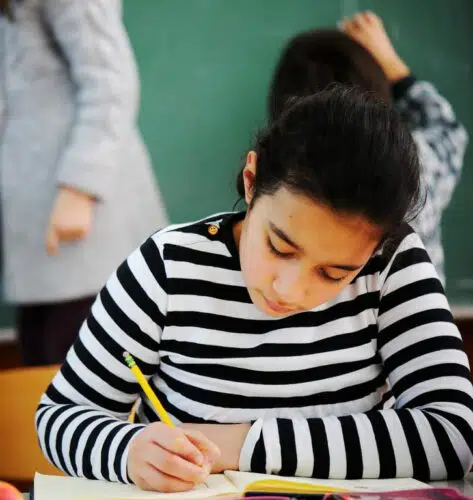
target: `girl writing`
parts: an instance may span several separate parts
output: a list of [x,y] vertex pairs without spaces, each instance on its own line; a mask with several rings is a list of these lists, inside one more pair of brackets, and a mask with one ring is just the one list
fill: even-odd
[[[294,101],[257,140],[238,179],[238,190],[248,206],[245,212],[218,214],[193,223],[172,226],[153,235],[116,270],[97,298],[74,346],[40,403],[35,420],[44,454],[69,474],[114,481],[133,482],[145,489],[172,491],[187,490],[213,472],[230,469],[327,478],[417,477],[426,480],[461,477],[471,465],[473,402],[468,362],[439,279],[418,236],[405,223],[416,212],[419,196],[419,163],[411,136],[394,109],[358,91],[335,87]],[[133,355],[177,426],[174,430],[160,423],[121,356],[124,349]],[[135,423],[125,421],[138,399]]]

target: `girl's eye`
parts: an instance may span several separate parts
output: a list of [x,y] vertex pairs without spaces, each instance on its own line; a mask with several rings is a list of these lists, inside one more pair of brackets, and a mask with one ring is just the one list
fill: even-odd
[[341,281],[346,278],[346,276],[338,277],[336,278],[329,275],[324,269],[320,269],[319,272],[319,273],[325,280],[333,282],[337,282]]
[[[272,254],[280,258],[286,259],[294,256],[293,252],[282,252],[277,249],[274,245],[268,235],[267,240],[267,244]],[[323,269],[319,269],[318,272],[321,277],[327,281],[336,283],[343,280],[348,276],[343,276],[335,278],[331,276]]]
[[267,241],[267,243],[270,250],[275,256],[282,258],[289,258],[293,256],[293,253],[291,252],[282,252],[276,249],[272,242],[271,241],[271,240],[268,236]]

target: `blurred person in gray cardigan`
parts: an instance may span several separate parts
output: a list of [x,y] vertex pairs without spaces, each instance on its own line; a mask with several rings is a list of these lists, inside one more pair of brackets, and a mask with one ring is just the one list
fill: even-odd
[[132,51],[121,17],[120,0],[0,0],[0,162],[4,292],[6,301],[17,307],[17,330],[25,364],[36,365],[62,362],[97,294],[109,275],[126,256],[152,232],[167,224],[167,216],[136,121],[139,103],[139,79]]

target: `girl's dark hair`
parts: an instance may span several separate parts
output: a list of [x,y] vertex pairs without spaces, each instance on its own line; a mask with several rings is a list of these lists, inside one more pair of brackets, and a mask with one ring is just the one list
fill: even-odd
[[379,64],[366,49],[343,32],[333,29],[319,29],[301,33],[290,40],[283,51],[274,73],[268,98],[268,112],[270,121],[276,119],[289,99],[295,96],[309,95],[325,88],[330,84],[339,83],[351,86],[356,86],[364,90],[371,91],[386,102],[391,102],[391,86]]
[[[393,108],[369,93],[339,85],[334,85],[313,95],[294,99],[271,125],[259,135],[253,148],[257,155],[257,165],[252,202],[249,209],[260,196],[274,194],[281,186],[326,205],[335,211],[352,215],[361,215],[384,230],[385,237],[390,235],[417,214],[420,194],[420,173],[417,150],[409,131]],[[243,169],[237,178],[237,191],[244,198]]]

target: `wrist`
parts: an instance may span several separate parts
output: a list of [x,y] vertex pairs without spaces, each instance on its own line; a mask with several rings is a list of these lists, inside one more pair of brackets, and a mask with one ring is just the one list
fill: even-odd
[[95,201],[95,197],[86,192],[76,188],[72,186],[62,184],[58,186],[58,192],[61,193],[71,194],[78,198],[85,198],[92,201]]
[[219,473],[225,470],[239,470],[240,455],[247,436],[251,428],[251,423],[241,423],[237,424],[181,424],[182,429],[193,429],[201,432],[220,449],[221,455],[219,461],[212,467],[212,473]]
[[206,428],[202,429],[205,435],[220,448],[221,454],[220,459],[213,472],[221,472],[225,470],[238,470],[241,451],[246,438],[251,426],[249,423],[243,423],[241,424],[222,424],[210,425]]
[[410,75],[411,72],[410,69],[404,61],[398,57],[393,58],[382,61],[381,65],[384,72],[386,76],[390,83],[394,83]]
[[251,424],[247,423],[240,424],[233,424],[233,445],[229,451],[228,455],[226,458],[225,470],[239,470],[240,455],[244,443],[246,439],[247,435],[251,428]]

